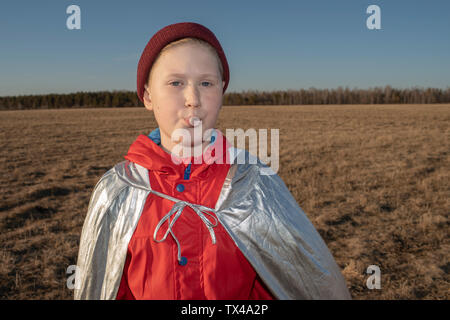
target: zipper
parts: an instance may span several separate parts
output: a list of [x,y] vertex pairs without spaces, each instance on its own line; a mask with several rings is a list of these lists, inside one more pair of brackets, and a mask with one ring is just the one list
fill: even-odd
[[191,171],[191,163],[189,163],[189,164],[186,168],[184,172],[184,180],[189,180]]

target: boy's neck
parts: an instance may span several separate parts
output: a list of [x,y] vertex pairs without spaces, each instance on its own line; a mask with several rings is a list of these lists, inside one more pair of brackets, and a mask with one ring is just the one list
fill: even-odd
[[[168,138],[163,135],[161,135],[161,142],[160,147],[167,153],[172,155],[172,154],[179,158],[185,158],[187,157],[182,154],[183,153],[183,149],[185,149],[185,151],[190,151],[190,157],[198,157],[202,155],[210,143],[210,141],[203,141],[203,142],[200,149],[199,146],[185,147],[181,148],[178,152],[172,152],[175,146],[177,146],[177,143],[175,143]],[[169,141],[166,140],[168,139]]]

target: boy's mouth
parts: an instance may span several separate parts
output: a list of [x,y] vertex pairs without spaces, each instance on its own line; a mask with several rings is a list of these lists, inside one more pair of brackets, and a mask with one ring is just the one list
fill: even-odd
[[190,127],[196,127],[200,125],[201,125],[202,121],[201,119],[195,116],[191,116],[193,117],[184,118],[184,122]]

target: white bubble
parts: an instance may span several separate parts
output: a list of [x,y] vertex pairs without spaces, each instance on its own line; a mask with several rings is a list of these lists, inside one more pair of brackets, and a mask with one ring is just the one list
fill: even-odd
[[201,124],[201,120],[197,117],[192,117],[189,119],[189,123],[193,126],[196,127],[200,125]]

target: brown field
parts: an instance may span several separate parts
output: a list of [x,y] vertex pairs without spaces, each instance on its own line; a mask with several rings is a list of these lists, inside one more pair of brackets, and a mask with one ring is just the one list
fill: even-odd
[[[450,299],[449,263],[449,214],[450,104],[441,105],[360,105],[223,107],[217,127],[224,132],[226,128],[280,129],[280,167],[278,172],[300,205],[323,237],[341,268],[354,299]],[[73,299],[73,292],[66,287],[66,267],[76,264],[80,233],[93,187],[105,171],[122,160],[130,145],[139,134],[147,134],[157,126],[151,113],[142,108],[121,109],[73,109],[0,112],[1,177],[0,186],[0,228],[1,232],[0,299]],[[369,276],[365,271],[370,264],[381,268],[381,289],[367,289],[366,282]]]

